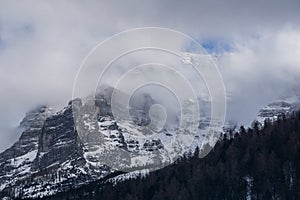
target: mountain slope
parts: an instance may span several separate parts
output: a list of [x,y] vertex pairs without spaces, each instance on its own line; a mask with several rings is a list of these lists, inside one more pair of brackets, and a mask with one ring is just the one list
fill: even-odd
[[[98,93],[95,98],[75,99],[69,102],[68,106],[57,112],[46,106],[41,107],[27,114],[20,124],[20,128],[24,129],[19,140],[10,148],[0,154],[0,198],[13,198],[17,197],[28,198],[41,197],[68,190],[72,187],[78,187],[83,184],[102,179],[118,170],[127,171],[132,171],[144,169],[155,170],[171,163],[186,151],[191,150],[179,142],[169,147],[165,145],[176,138],[176,130],[172,124],[158,132],[153,132],[143,126],[150,122],[148,113],[151,106],[156,103],[151,96],[143,94],[138,105],[133,105],[130,110],[133,118],[133,122],[129,120],[116,121],[112,114],[110,102],[111,89],[107,89],[102,93]],[[210,138],[205,138],[205,133],[209,120],[205,119],[199,128],[199,132],[193,144],[190,148],[193,149],[204,141],[208,142]],[[186,112],[193,108],[194,103],[187,101]],[[169,152],[178,149],[171,157]],[[150,137],[140,137],[148,134]]]
[[82,144],[74,127],[74,123],[71,104],[61,111],[56,113],[52,112],[47,112],[50,108],[43,108],[27,115],[21,123],[25,129],[20,138],[13,146],[0,155],[1,159],[0,164],[2,174],[0,175],[1,190],[1,197],[9,197],[13,198],[18,196],[29,197],[34,197],[48,195],[64,189],[75,183],[82,183],[103,177],[109,170],[102,166],[95,168],[87,163],[84,157],[84,149]]
[[19,140],[10,148],[0,154],[0,169],[1,167],[0,176],[0,189],[5,191],[5,187],[13,187],[18,182],[23,179],[26,178],[31,171],[31,167],[37,155],[38,151],[39,142],[39,138],[45,119],[52,115],[55,112],[50,108],[43,106],[38,108],[27,113],[25,117],[20,124],[20,128],[24,130]]
[[[136,102],[130,109],[134,123],[128,120],[118,121],[113,117],[110,102],[112,88],[106,88],[103,93],[98,93],[95,98],[75,99],[69,102],[68,106],[57,112],[46,106],[39,107],[27,114],[20,124],[23,131],[19,140],[10,148],[0,154],[0,197],[13,198],[17,197],[28,198],[48,196],[87,184],[99,180],[103,181],[114,175],[119,170],[133,172],[126,175],[122,175],[109,180],[116,183],[129,177],[137,177],[139,173],[134,170],[148,169],[152,170],[161,168],[166,165],[171,163],[184,152],[192,151],[199,145],[204,156],[204,147],[210,140],[206,133],[210,118],[201,118],[198,132],[191,146],[183,151],[180,143],[176,148],[181,150],[177,152],[176,157],[170,157],[170,150],[166,145],[176,134],[176,126],[169,124],[161,131],[148,139],[137,137],[146,134],[143,126],[149,123],[148,113],[150,106],[157,103],[150,95],[144,94],[139,98],[138,107]],[[275,120],[285,110],[285,114],[292,113],[300,101],[298,97],[285,99],[269,105],[260,111],[258,116],[261,121],[269,117]],[[209,107],[202,106],[210,103],[200,99],[202,107],[209,114]],[[186,112],[193,108],[193,102],[186,101]]]
[[292,114],[292,112],[299,109],[300,107],[300,95],[292,95],[294,96],[283,97],[276,100],[272,102],[265,107],[260,110],[257,116],[257,120],[261,123],[263,124],[265,119],[269,119],[272,121],[276,120],[278,117],[279,116]]
[[257,126],[247,130],[242,127],[232,140],[227,134],[204,159],[199,159],[197,152],[192,156],[187,158],[185,157],[176,163],[158,171],[152,172],[144,177],[139,177],[133,176],[127,180],[116,183],[116,177],[103,183],[95,182],[77,189],[50,197],[44,199],[54,200],[59,199],[101,199],[112,200],[123,199],[127,200],[138,199],[150,200],[155,199],[198,199],[277,199],[293,199],[295,200],[300,198],[300,114],[299,112],[287,118],[278,118],[274,123],[269,122],[261,129]]

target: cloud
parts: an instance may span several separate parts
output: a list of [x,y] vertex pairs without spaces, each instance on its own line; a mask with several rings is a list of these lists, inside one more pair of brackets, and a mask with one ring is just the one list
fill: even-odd
[[[296,83],[299,67],[299,42],[300,18],[299,14],[300,4],[298,0],[282,1],[250,1],[244,2],[231,0],[221,3],[210,1],[100,1],[93,0],[88,3],[80,1],[18,1],[2,0],[0,7],[0,91],[1,95],[0,116],[0,133],[2,137],[0,149],[7,148],[19,135],[11,133],[11,128],[16,126],[26,111],[38,104],[51,104],[58,108],[62,106],[71,98],[73,82],[78,68],[85,57],[94,46],[108,37],[114,34],[127,29],[146,26],[156,26],[175,29],[188,34],[201,41],[207,40],[228,42],[231,46],[230,51],[223,52],[219,57],[225,82],[230,92],[236,96],[233,102],[237,102],[232,110],[238,109],[241,102],[246,101],[249,105],[243,116],[250,110],[254,110],[282,91],[288,86]],[[247,89],[247,94],[261,96],[259,102],[250,102],[244,93]],[[255,91],[259,88],[262,92],[260,94]],[[239,118],[233,114],[233,118]]]
[[260,37],[253,38],[246,41],[244,40],[236,43],[233,51],[222,54],[219,59],[227,91],[232,95],[231,103],[229,100],[229,108],[228,115],[234,119],[243,123],[248,123],[253,120],[259,109],[271,101],[283,95],[291,95],[291,91],[299,87],[300,69],[300,57],[298,56],[300,52],[300,31],[289,27],[276,32],[261,34]]

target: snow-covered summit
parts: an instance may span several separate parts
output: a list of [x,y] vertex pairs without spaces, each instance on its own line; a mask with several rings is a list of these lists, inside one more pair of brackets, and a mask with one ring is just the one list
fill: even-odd
[[270,119],[272,121],[276,120],[278,117],[284,114],[284,115],[288,115],[297,110],[300,108],[300,95],[291,95],[293,96],[283,97],[278,99],[272,102],[263,108],[258,112],[257,118],[256,120],[263,124],[266,119]]

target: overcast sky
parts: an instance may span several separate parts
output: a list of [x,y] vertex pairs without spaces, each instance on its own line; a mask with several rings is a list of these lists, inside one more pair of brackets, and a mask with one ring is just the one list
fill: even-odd
[[27,1],[0,0],[0,92],[1,96],[0,113],[0,150],[7,148],[19,137],[19,133],[15,133],[12,128],[17,127],[25,112],[39,104],[48,104],[59,109],[66,104],[72,95],[72,85],[77,71],[82,61],[95,45],[112,35],[131,28],[155,26],[174,29],[187,34],[198,40],[210,52],[217,55],[220,68],[227,91],[231,98],[231,102],[228,108],[230,118],[246,123],[254,118],[259,109],[273,99],[281,95],[292,88],[297,88],[300,75],[300,0],[281,1],[277,0],[261,1],[221,1],[187,1],[162,0],[156,1],[98,1],[66,1],[62,0],[52,1]]

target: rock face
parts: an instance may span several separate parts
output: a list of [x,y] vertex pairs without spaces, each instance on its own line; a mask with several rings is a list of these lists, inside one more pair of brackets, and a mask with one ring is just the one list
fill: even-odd
[[[131,171],[143,169],[157,169],[170,163],[186,149],[178,141],[170,146],[164,145],[176,138],[176,131],[173,125],[164,128],[160,131],[155,133],[144,126],[150,123],[148,113],[151,106],[156,103],[149,95],[143,95],[138,103],[134,102],[130,109],[133,121],[117,121],[113,116],[110,102],[112,91],[110,87],[92,98],[83,99],[74,99],[63,109],[57,112],[46,106],[42,106],[26,114],[20,125],[23,131],[18,141],[10,148],[0,154],[0,198],[12,199],[16,197],[40,197],[49,195],[96,180],[103,178],[115,171]],[[209,121],[205,119],[200,123],[198,135],[193,137],[194,142],[190,148],[194,148],[204,140],[210,138],[205,138],[206,127]],[[193,109],[195,103],[187,101],[189,105],[185,111],[189,114],[189,108]],[[174,153],[171,158],[169,152]],[[184,130],[189,131],[188,126]],[[147,137],[142,139],[141,135]]]
[[269,104],[265,107],[261,109],[258,113],[257,118],[256,120],[263,124],[266,119],[270,119],[272,121],[277,119],[279,117],[277,116],[287,115],[291,114],[294,111],[299,109],[300,107],[300,95],[295,95],[293,96],[280,98]]
[[7,197],[11,198],[20,197],[37,197],[51,194],[67,188],[71,186],[75,183],[82,183],[100,178],[110,172],[108,168],[100,165],[96,167],[91,165],[85,160],[84,153],[84,148],[75,129],[71,104],[60,112],[54,113],[49,107],[43,107],[28,113],[22,121],[20,125],[24,130],[20,138],[12,147],[0,154],[0,180],[1,198]]
[[83,156],[82,148],[81,148],[79,140],[74,126],[72,111],[69,107],[61,113],[50,117],[45,120],[44,125],[41,131],[39,138],[39,144],[37,158],[34,163],[36,168],[40,170],[44,169],[48,166],[56,164],[60,164],[66,160],[72,160]]
[[[40,197],[49,195],[103,178],[115,171],[131,171],[144,169],[144,166],[148,166],[147,170],[159,168],[171,162],[170,152],[178,153],[171,148],[182,150],[183,146],[179,141],[171,146],[166,146],[176,135],[176,126],[170,124],[154,134],[145,127],[149,122],[148,112],[151,106],[157,102],[148,95],[140,97],[141,102],[134,102],[130,109],[132,121],[116,121],[112,113],[110,102],[111,89],[106,89],[105,93],[99,94],[94,98],[80,99],[74,99],[63,109],[57,112],[46,106],[41,106],[27,113],[19,126],[23,131],[18,141],[10,148],[0,154],[0,198],[12,199],[16,197]],[[273,120],[282,114],[288,114],[299,108],[300,102],[300,95],[287,98],[282,98],[271,103],[259,111],[257,119],[262,123],[267,117]],[[198,132],[189,148],[193,149],[202,144],[201,148],[205,150],[211,140],[206,133],[210,122],[210,118],[200,118]],[[184,112],[189,113],[195,107],[194,102],[187,100]],[[209,107],[204,107],[210,102],[201,102],[203,113],[209,113]],[[141,135],[148,135],[146,139],[140,138]],[[189,131],[189,127],[185,127],[185,131]],[[189,124],[192,121],[187,118]]]
[[55,112],[51,108],[44,106],[38,108],[27,113],[25,117],[20,124],[20,128],[24,130],[20,138],[12,147],[1,153],[0,158],[0,188],[2,191],[2,193],[6,193],[10,194],[16,192],[9,189],[8,188],[15,186],[21,180],[26,178],[30,172],[31,168],[36,157],[38,152],[39,142],[39,138],[41,134],[44,123],[45,120]]

